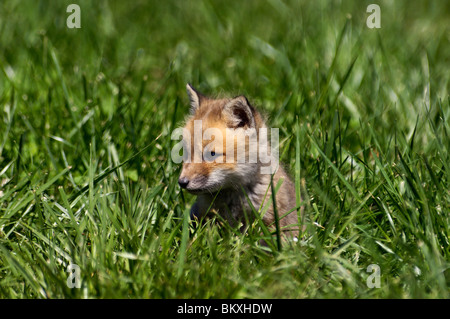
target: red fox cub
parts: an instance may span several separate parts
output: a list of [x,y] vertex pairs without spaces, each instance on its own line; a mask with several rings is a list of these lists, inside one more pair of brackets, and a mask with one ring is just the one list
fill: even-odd
[[278,213],[280,229],[283,235],[298,236],[298,217],[296,207],[295,186],[278,162],[278,148],[273,150],[274,139],[278,146],[278,129],[271,129],[271,144],[268,140],[267,133],[268,129],[261,115],[248,101],[243,95],[234,98],[216,99],[209,98],[201,94],[188,84],[187,89],[191,107],[191,113],[183,130],[183,166],[178,182],[180,187],[197,196],[197,200],[191,209],[191,217],[200,219],[209,213],[217,213],[234,226],[254,220],[254,214],[249,203],[259,212],[263,212],[266,206],[269,206],[262,219],[265,225],[275,230],[275,215],[272,202],[271,179],[272,174],[274,190],[280,182],[280,187],[276,192],[276,208]]

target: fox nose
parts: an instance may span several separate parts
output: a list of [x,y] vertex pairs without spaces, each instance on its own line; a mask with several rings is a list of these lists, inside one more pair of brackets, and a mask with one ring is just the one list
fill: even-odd
[[178,181],[178,182],[180,186],[180,187],[185,188],[186,188],[189,183],[189,182],[188,178],[184,177],[181,177]]

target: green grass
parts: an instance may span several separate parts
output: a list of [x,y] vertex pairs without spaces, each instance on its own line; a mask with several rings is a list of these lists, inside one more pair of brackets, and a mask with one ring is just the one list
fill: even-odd
[[[381,1],[381,29],[366,28],[366,7],[371,1],[182,1],[75,1],[81,6],[81,29],[69,29],[65,26],[67,1],[8,0],[0,2],[0,298],[449,298],[450,277],[450,96],[450,7],[446,1]],[[170,160],[172,130],[180,125],[189,108],[185,88],[187,81],[206,94],[245,94],[251,102],[270,115],[270,126],[280,128],[281,158],[294,177],[297,192],[304,196],[306,230],[298,241],[269,252],[257,245],[262,226],[254,224],[246,234],[213,222],[194,228],[187,215],[195,197],[181,191],[177,184],[180,167]],[[71,262],[81,267],[82,288],[68,289],[66,268]],[[381,287],[370,289],[366,283],[370,264],[381,267]]]

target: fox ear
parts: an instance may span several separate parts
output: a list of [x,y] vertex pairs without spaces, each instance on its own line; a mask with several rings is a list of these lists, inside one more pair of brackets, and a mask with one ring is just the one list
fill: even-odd
[[191,109],[191,113],[195,113],[195,112],[200,106],[202,100],[206,98],[205,97],[197,91],[188,83],[186,86],[187,92],[189,97]]
[[250,104],[245,96],[238,96],[227,103],[224,108],[224,112],[229,119],[230,123],[233,128],[245,127],[246,126],[249,128],[255,128],[255,120],[253,111],[253,107]]

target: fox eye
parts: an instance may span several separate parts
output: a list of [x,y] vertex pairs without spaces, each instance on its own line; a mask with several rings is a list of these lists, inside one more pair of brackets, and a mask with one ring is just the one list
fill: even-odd
[[205,150],[203,157],[204,161],[208,162],[212,162],[216,160],[221,154],[220,154],[215,151]]

